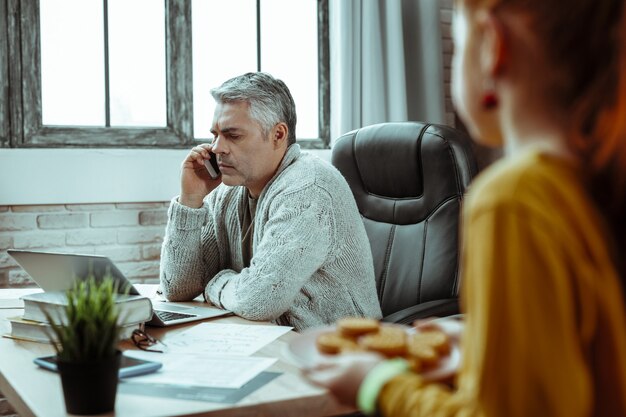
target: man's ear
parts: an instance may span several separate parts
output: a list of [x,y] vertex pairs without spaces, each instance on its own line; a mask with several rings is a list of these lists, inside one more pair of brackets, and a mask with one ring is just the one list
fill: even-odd
[[273,128],[271,140],[273,141],[275,148],[282,146],[285,142],[286,144],[289,132],[288,126],[284,122],[280,122]]
[[480,26],[482,30],[482,41],[480,47],[480,60],[481,72],[492,79],[496,78],[505,69],[507,62],[507,55],[508,45],[505,32],[504,27],[498,17],[491,11],[485,11],[478,17]]

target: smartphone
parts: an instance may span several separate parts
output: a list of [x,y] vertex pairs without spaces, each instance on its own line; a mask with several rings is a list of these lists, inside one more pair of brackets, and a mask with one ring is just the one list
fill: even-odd
[[[122,355],[119,373],[119,378],[124,378],[141,375],[148,374],[156,371],[162,367],[162,363],[153,361],[138,359]],[[57,363],[57,359],[55,355],[52,356],[40,357],[33,359],[34,363],[43,368],[48,370],[58,372]]]
[[213,153],[211,153],[211,159],[207,160],[204,160],[204,163],[207,170],[212,179],[217,179],[221,173],[220,174],[219,166],[218,164],[216,155]]

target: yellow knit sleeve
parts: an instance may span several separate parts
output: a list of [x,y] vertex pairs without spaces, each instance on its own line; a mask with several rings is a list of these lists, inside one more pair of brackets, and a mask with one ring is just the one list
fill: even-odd
[[432,416],[472,416],[477,415],[470,402],[464,400],[460,395],[444,385],[425,382],[418,374],[406,373],[396,377],[386,384],[379,397],[379,410],[382,416],[407,417]]
[[466,225],[463,269],[464,273],[463,301],[467,307],[466,324],[462,342],[462,365],[458,377],[458,388],[454,390],[442,385],[425,383],[417,374],[404,374],[388,381],[377,400],[383,416],[404,417],[437,416],[498,416],[516,417],[546,415],[556,417],[589,416],[593,392],[591,374],[581,345],[579,325],[587,320],[576,307],[576,297],[586,297],[574,288],[569,267],[575,264],[546,219],[510,205],[475,214]]

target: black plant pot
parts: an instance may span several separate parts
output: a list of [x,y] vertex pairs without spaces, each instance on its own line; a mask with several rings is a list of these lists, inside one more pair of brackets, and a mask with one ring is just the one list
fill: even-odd
[[114,410],[118,380],[118,375],[122,353],[118,350],[114,356],[94,362],[70,362],[58,361],[58,367],[61,378],[66,408],[68,414],[78,414],[87,415],[105,413]]

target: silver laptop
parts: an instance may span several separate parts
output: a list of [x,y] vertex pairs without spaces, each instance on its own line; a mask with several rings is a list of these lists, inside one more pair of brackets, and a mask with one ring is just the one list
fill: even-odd
[[[137,290],[108,257],[104,256],[32,251],[10,249],[6,252],[15,259],[18,263],[44,291],[63,291],[71,288],[76,280],[83,279],[91,274],[95,277],[101,277],[105,274],[110,274],[117,283],[120,292],[127,292],[133,295],[140,295]],[[168,302],[153,301],[153,317],[146,325],[163,327],[188,322],[233,314],[229,311],[209,306],[193,306]]]

